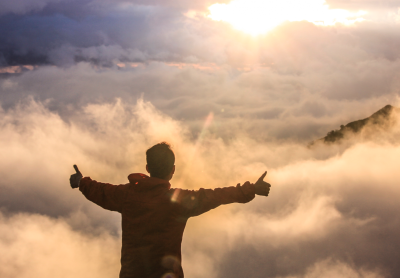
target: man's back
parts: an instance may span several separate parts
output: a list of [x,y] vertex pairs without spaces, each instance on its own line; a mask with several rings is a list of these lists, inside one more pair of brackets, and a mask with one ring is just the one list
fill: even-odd
[[106,209],[120,212],[122,216],[122,248],[120,277],[160,278],[169,273],[173,277],[180,278],[184,276],[181,265],[181,245],[184,228],[189,217],[199,215],[222,204],[226,204],[235,202],[244,203],[253,199],[255,195],[254,185],[247,182],[241,186],[212,189],[201,189],[196,191],[176,189],[171,189],[169,181],[140,174],[131,174],[128,178],[130,183],[117,186],[93,181],[89,178],[82,179],[79,187],[83,194],[90,200]]
[[181,243],[183,233],[187,220],[180,206],[175,202],[171,202],[171,192],[169,182],[162,179],[145,177],[139,174],[129,175],[130,184],[125,191],[126,193],[122,210],[122,254],[121,263],[122,265],[120,277],[161,277],[167,273],[172,273],[177,277],[183,277],[183,272],[181,266]]

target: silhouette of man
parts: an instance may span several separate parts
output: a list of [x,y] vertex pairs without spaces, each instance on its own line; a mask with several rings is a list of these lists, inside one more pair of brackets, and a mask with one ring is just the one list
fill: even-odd
[[78,187],[87,199],[108,210],[121,212],[122,216],[122,242],[120,278],[183,278],[184,274],[181,265],[181,243],[184,230],[187,220],[191,217],[199,215],[223,204],[235,203],[246,203],[250,201],[257,195],[268,196],[271,185],[263,181],[266,171],[254,185],[246,181],[243,185],[221,188],[192,190],[172,189],[170,183],[175,171],[175,156],[168,143],[162,142],[148,149],[146,153],[147,164],[146,169],[151,177],[138,173],[128,175],[129,183],[121,185],[114,185],[97,182],[88,177],[83,177],[76,165],[74,165],[76,173],[70,176],[70,183],[72,188]]

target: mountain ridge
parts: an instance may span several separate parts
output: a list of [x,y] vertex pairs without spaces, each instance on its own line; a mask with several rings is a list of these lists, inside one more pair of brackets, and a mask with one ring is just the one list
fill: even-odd
[[341,125],[339,130],[333,130],[328,132],[326,136],[315,141],[310,144],[312,145],[317,142],[322,142],[326,144],[330,144],[338,142],[344,139],[349,135],[359,134],[362,130],[368,126],[373,127],[377,127],[385,129],[389,128],[392,124],[391,121],[393,112],[400,113],[400,108],[395,107],[391,105],[387,105],[374,113],[369,117],[351,122],[345,125]]

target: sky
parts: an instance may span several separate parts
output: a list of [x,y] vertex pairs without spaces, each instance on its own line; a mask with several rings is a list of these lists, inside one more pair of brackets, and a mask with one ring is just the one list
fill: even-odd
[[182,243],[184,277],[239,278],[243,277],[304,278],[324,277],[365,278],[400,277],[399,254],[400,213],[399,196],[400,118],[395,113],[389,130],[371,128],[336,144],[317,144],[310,147],[310,143],[352,121],[366,118],[388,104],[400,108],[400,0],[307,0],[303,1],[229,0],[216,2],[209,0],[130,0],[0,0],[0,226],[0,278],[26,277],[118,277],[121,241],[120,214],[102,209],[85,199],[79,191],[69,188],[69,176],[74,173],[73,164],[77,164],[83,175],[102,182],[125,184],[130,173],[145,172],[145,150],[162,141],[170,142],[176,156],[176,173],[171,182],[173,187],[192,189],[232,186],[247,181],[254,182],[267,169],[266,181],[272,184],[270,196],[255,198],[251,203],[226,205],[189,220]]

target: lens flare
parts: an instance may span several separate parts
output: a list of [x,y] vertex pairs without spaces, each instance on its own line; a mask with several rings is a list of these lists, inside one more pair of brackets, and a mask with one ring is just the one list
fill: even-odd
[[214,4],[208,8],[210,12],[209,17],[214,20],[219,21],[224,21],[229,23],[236,29],[255,35],[266,33],[282,23],[286,21],[308,21],[317,25],[332,25],[339,23],[348,25],[365,20],[361,17],[367,13],[363,10],[356,13],[352,13],[346,10],[338,9],[330,9],[324,0],[306,0],[302,1],[294,0],[282,0],[278,1],[266,0],[234,0],[228,4]]

